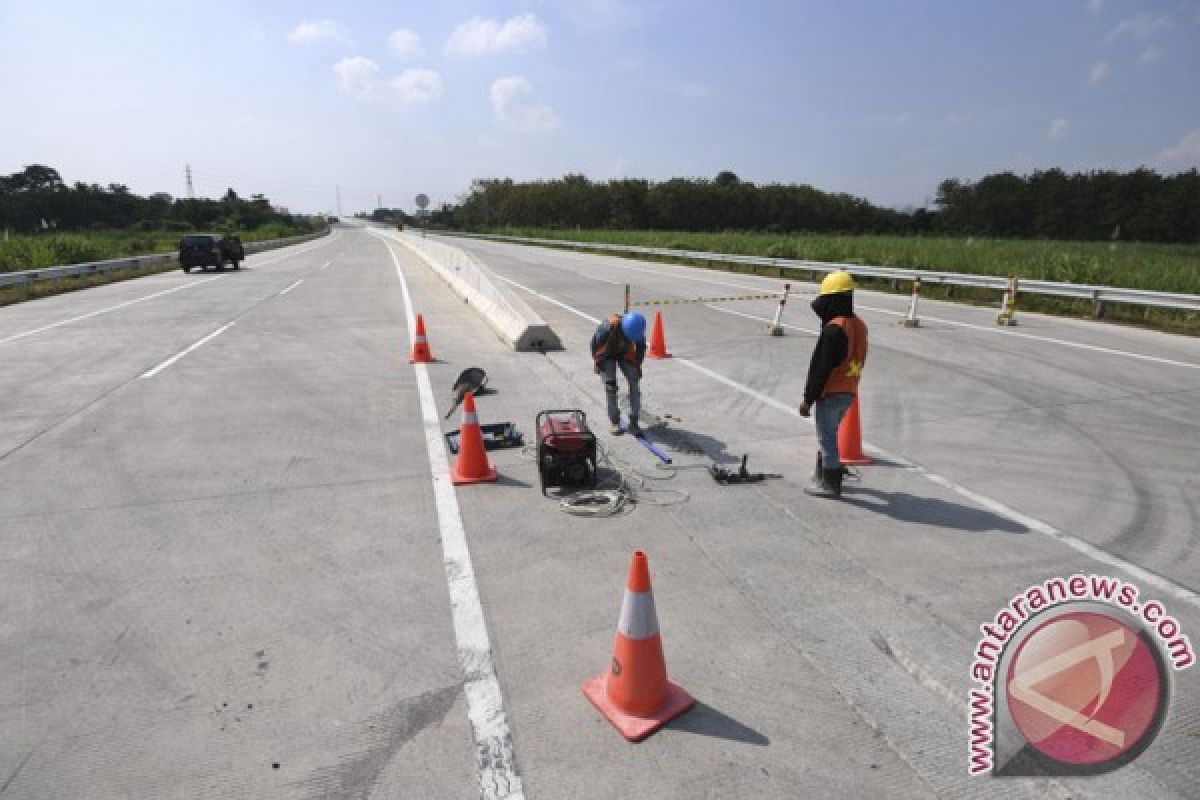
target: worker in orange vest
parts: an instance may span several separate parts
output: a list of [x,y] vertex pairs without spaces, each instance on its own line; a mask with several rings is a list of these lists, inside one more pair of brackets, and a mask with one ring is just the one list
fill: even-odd
[[621,434],[617,376],[618,371],[623,374],[628,385],[630,410],[627,430],[635,436],[642,436],[639,420],[641,400],[640,383],[647,346],[645,335],[645,317],[638,311],[612,315],[598,326],[592,338],[591,349],[595,373],[603,378],[606,394],[607,412],[611,425],[611,432],[615,435]]
[[821,497],[840,497],[845,470],[840,459],[838,447],[838,428],[858,392],[859,381],[866,358],[868,333],[866,324],[853,313],[854,280],[848,272],[838,270],[827,275],[822,282],[817,297],[811,305],[823,324],[811,358],[803,401],[798,410],[801,416],[808,417],[815,412],[815,423],[819,448],[812,482],[803,489],[808,494]]

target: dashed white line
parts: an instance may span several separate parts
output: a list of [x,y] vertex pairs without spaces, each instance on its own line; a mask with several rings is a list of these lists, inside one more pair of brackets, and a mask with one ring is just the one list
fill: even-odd
[[0,340],[0,345],[76,322],[108,313],[161,296],[188,289],[216,280],[220,276],[214,276],[202,280],[157,292],[84,314],[9,336]]
[[[426,364],[414,364],[444,560],[460,667],[463,676],[468,715],[475,739],[480,796],[485,800],[523,800],[524,796],[515,758],[515,753],[500,686],[495,670],[490,643],[460,510],[452,483],[438,414]],[[392,258],[401,287],[411,342],[414,337],[415,316],[408,287],[398,258],[390,242],[382,241]]]
[[[1057,540],[1068,547],[1096,561],[1122,570],[1144,584],[1200,609],[1200,594],[1168,578],[1106,551],[1040,520],[1022,513],[1000,502],[954,482],[888,450],[864,442],[864,449],[870,453],[894,463],[966,498],[979,506],[1028,529]],[[798,409],[688,359],[677,356],[672,360],[793,417],[799,417]],[[588,321],[598,323],[597,318],[500,275],[506,282],[567,310]],[[749,316],[734,311],[738,316]]]
[[172,365],[185,356],[218,336],[233,326],[236,322],[229,322],[219,328],[163,362],[142,374],[140,378],[151,378]]
[[291,291],[303,283],[305,279],[299,279],[287,287],[281,290],[278,294],[280,296],[284,295]]

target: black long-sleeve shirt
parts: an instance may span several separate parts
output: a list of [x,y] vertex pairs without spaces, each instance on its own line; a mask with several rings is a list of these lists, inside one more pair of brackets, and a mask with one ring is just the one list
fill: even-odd
[[813,310],[821,319],[823,326],[815,346],[810,362],[807,381],[803,399],[806,404],[815,403],[821,396],[831,373],[848,355],[849,340],[845,332],[840,326],[830,324],[830,320],[843,316],[854,316],[852,293],[846,292],[818,296],[812,303]]

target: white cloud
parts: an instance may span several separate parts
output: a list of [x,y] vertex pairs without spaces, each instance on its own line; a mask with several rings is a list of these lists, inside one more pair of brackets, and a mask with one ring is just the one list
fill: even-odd
[[286,35],[288,41],[294,44],[305,45],[329,41],[346,44],[350,42],[349,36],[343,27],[332,19],[327,18],[319,20],[302,22]]
[[1108,79],[1112,73],[1111,67],[1105,62],[1098,62],[1092,68],[1089,74],[1089,83],[1096,85]]
[[527,13],[502,22],[492,19],[475,17],[461,24],[451,35],[445,47],[448,53],[465,56],[476,56],[508,51],[523,51],[546,45],[547,31],[534,13]]
[[401,58],[410,58],[422,55],[423,51],[419,35],[412,30],[400,28],[394,31],[387,37],[387,45],[392,54]]
[[1101,9],[1105,0],[1088,0],[1088,7],[1089,11],[1093,14],[1097,14]]
[[1069,123],[1067,119],[1059,117],[1053,120],[1047,133],[1047,138],[1051,140],[1059,140],[1063,138],[1067,135],[1069,128]]
[[443,95],[444,88],[442,78],[437,71],[430,69],[407,69],[389,82],[394,93],[402,102],[417,104],[427,104],[435,101]]
[[375,62],[362,56],[355,56],[340,60],[332,67],[342,91],[360,98],[368,97],[374,90],[380,68]]
[[1176,145],[1163,150],[1156,156],[1155,163],[1161,166],[1178,166],[1182,167],[1195,166],[1200,166],[1200,128],[1192,130],[1185,134]]
[[1174,24],[1170,14],[1156,16],[1148,13],[1142,13],[1121,21],[1105,38],[1105,42],[1112,42],[1125,36],[1145,41],[1157,32],[1170,29]]
[[493,82],[490,93],[493,108],[498,119],[508,127],[516,130],[531,131],[548,131],[557,128],[560,123],[558,115],[547,105],[527,103],[524,98],[532,92],[532,86],[524,77],[518,76],[501,77]]
[[1151,44],[1142,51],[1137,58],[1137,63],[1141,65],[1148,65],[1160,60],[1165,53],[1165,51],[1155,45]]

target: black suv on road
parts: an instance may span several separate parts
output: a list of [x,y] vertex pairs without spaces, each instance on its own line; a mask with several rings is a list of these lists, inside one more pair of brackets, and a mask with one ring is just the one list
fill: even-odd
[[181,239],[179,245],[179,260],[185,274],[195,267],[206,268],[210,265],[222,270],[227,262],[235,269],[240,269],[240,261],[245,258],[244,248],[239,238],[235,236],[224,236],[216,234],[188,234]]

